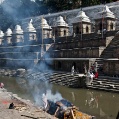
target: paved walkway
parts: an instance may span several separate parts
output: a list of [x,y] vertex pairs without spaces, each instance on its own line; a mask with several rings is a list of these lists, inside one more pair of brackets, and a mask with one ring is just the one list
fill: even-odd
[[[30,101],[19,98],[17,95],[13,95],[12,93],[8,92],[4,89],[1,89],[0,87],[0,119],[54,119],[56,118],[44,112],[40,109],[32,104]],[[14,109],[8,109],[10,103],[12,103],[13,102],[15,104],[16,108]]]

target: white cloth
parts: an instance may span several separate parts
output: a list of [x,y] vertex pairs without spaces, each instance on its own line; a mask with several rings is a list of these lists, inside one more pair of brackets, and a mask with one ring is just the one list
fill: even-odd
[[43,105],[45,109],[47,108],[48,104],[47,98],[45,94],[43,94],[42,97]]
[[89,72],[89,70],[86,75],[86,85],[90,85],[92,83],[94,76],[94,74]]
[[94,78],[94,74],[92,72],[90,75],[91,79]]

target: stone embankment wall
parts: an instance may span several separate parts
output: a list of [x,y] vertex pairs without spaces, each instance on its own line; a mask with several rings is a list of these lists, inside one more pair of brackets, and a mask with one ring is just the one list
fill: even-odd
[[4,69],[0,69],[0,75],[5,76],[17,77],[17,76],[21,77],[25,77],[25,76],[27,72],[27,70],[23,69],[15,69],[17,70],[13,69],[6,68]]
[[115,77],[117,77],[118,79],[119,75],[119,59],[115,58],[116,59],[113,58],[111,59],[104,60],[104,64],[103,69],[105,73],[105,74]]

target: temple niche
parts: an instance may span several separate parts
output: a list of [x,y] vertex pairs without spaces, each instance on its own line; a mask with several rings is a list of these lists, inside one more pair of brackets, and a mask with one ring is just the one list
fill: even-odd
[[102,11],[97,13],[97,16],[95,20],[95,31],[97,32],[101,31],[100,32],[107,30],[105,31],[114,31],[115,29],[115,22],[116,24],[115,20],[116,20],[114,13],[110,11],[109,7],[108,6],[104,6]]
[[57,19],[52,27],[53,31],[52,29],[53,35],[55,37],[64,37],[69,35],[69,26],[68,25],[64,20],[62,16],[58,16],[60,17],[57,17]]
[[72,18],[73,30],[73,34],[77,34],[75,35],[82,34],[87,34],[91,33],[91,22],[88,16],[86,16],[85,12],[81,10],[81,12],[80,10],[78,14],[73,20]]

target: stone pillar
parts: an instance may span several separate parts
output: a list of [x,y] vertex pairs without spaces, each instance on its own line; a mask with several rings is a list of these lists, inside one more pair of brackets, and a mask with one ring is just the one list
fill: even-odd
[[12,43],[12,30],[9,28],[8,28],[5,34],[4,45],[11,45]]
[[4,38],[4,34],[2,30],[0,30],[0,45],[4,44],[3,43]]

